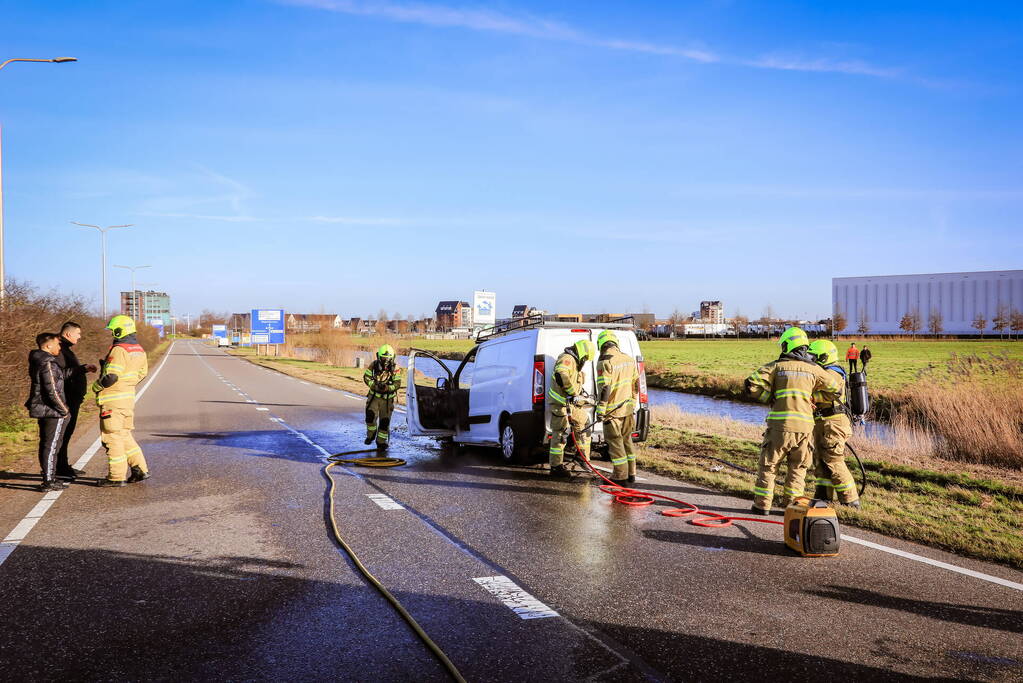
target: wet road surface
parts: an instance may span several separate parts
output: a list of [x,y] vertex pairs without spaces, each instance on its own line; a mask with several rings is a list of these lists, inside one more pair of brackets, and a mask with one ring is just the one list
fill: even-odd
[[[785,551],[779,526],[752,524],[709,530],[657,514],[662,507],[617,507],[585,477],[554,483],[536,469],[504,467],[493,450],[441,448],[429,440],[409,440],[398,412],[392,454],[409,460],[408,467],[374,471],[335,468],[338,526],[366,565],[398,597],[470,681],[592,680],[596,681],[877,678],[909,677],[1020,680],[1023,675],[1023,591],[852,543],[835,559],[803,559]],[[332,540],[326,523],[324,454],[363,448],[363,400],[251,365],[200,343],[177,342],[138,407],[136,432],[155,476],[143,484],[108,491],[77,483],[61,496],[0,566],[0,596],[4,617],[0,654],[5,679],[446,680],[444,671],[381,597],[363,581]],[[1020,584],[1022,573],[850,528],[849,535]],[[643,472],[643,487],[691,500],[705,509],[742,513],[749,502]],[[0,491],[0,535],[17,527],[43,495],[17,486],[28,481],[9,477]],[[89,478],[106,474],[102,451],[87,464]],[[92,444],[95,430],[75,442],[79,453]]]

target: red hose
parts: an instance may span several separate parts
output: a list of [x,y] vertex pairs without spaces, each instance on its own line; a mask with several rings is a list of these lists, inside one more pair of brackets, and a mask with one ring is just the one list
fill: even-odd
[[612,496],[617,503],[632,506],[650,506],[656,498],[677,504],[681,507],[661,511],[660,514],[670,517],[686,517],[692,515],[697,516],[688,521],[695,526],[720,528],[731,526],[734,521],[745,521],[784,525],[782,521],[757,517],[729,516],[714,512],[701,510],[694,504],[664,495],[621,486],[616,484],[593,467],[589,460],[580,456],[582,461],[592,473],[607,483],[599,486],[600,490]]

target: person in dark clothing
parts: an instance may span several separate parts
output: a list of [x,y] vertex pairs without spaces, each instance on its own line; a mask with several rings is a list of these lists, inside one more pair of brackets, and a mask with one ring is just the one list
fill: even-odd
[[56,478],[57,455],[62,443],[62,437],[69,415],[69,411],[64,394],[64,372],[57,360],[61,352],[59,335],[51,333],[41,333],[36,339],[38,349],[31,352],[29,356],[30,394],[25,404],[30,416],[39,420],[39,459],[43,481],[40,488],[43,492],[67,489],[67,485]]
[[860,358],[862,370],[863,373],[866,374],[867,365],[870,360],[872,356],[872,352],[871,352],[866,345],[860,350]]
[[68,448],[76,427],[78,416],[88,388],[87,373],[97,371],[96,365],[80,363],[72,347],[79,342],[82,334],[81,328],[76,322],[68,321],[61,327],[60,338],[61,354],[58,361],[63,368],[65,380],[65,393],[69,414],[57,458],[57,477],[71,479],[83,475],[84,471],[75,469],[69,464]]

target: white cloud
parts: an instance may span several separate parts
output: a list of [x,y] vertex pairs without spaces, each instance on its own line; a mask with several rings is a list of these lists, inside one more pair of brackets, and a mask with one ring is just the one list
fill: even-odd
[[[882,78],[897,78],[905,75],[902,69],[874,65],[861,60],[807,57],[795,55],[769,54],[751,60],[723,57],[708,49],[659,44],[618,38],[592,36],[571,26],[526,14],[514,16],[484,9],[466,9],[434,4],[362,1],[356,0],[277,0],[285,4],[404,23],[412,23],[437,27],[453,27],[477,31],[492,32],[579,44],[607,49],[677,57],[704,64],[718,63],[772,70],[846,74]],[[915,79],[924,84],[928,81]]]

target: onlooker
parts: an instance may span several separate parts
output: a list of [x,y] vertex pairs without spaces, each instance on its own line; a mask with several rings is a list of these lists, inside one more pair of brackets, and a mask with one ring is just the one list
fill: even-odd
[[857,372],[857,361],[860,355],[859,351],[853,341],[847,349],[846,360],[848,361],[850,374]]
[[81,405],[86,395],[88,387],[87,373],[97,371],[96,365],[80,363],[72,347],[78,343],[82,335],[81,326],[72,321],[63,323],[60,334],[61,357],[59,361],[64,370],[65,384],[65,393],[69,414],[57,460],[56,472],[57,477],[72,479],[82,475],[84,471],[74,469],[69,463],[68,448],[75,429]]
[[29,356],[30,394],[25,404],[30,416],[39,420],[39,448],[38,453],[42,476],[41,491],[53,491],[65,489],[67,485],[56,478],[57,455],[62,443],[62,434],[68,419],[69,412],[64,394],[64,373],[57,360],[61,352],[58,334],[42,333],[36,339],[38,349],[31,352]]
[[863,373],[866,374],[866,367],[872,356],[872,352],[868,349],[869,348],[865,345],[860,352],[860,359]]

